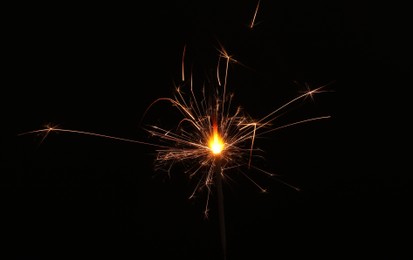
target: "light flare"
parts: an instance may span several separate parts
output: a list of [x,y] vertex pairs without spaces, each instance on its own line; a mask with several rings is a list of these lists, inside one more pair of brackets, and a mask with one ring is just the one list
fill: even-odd
[[216,123],[214,123],[213,126],[213,132],[211,137],[210,138],[209,143],[209,147],[213,155],[219,155],[224,149],[225,144],[224,143],[218,132],[218,127]]

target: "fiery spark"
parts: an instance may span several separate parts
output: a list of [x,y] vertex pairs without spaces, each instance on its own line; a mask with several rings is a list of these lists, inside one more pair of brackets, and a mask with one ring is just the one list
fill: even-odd
[[224,147],[224,143],[219,134],[217,128],[218,130],[218,128],[217,124],[214,124],[213,127],[213,133],[209,141],[209,146],[211,151],[214,155],[218,155],[223,151]]
[[[206,190],[207,195],[204,214],[208,216],[208,203],[212,188],[217,182],[217,178],[227,179],[229,170],[235,169],[242,174],[264,193],[266,189],[252,179],[248,174],[244,172],[243,167],[250,168],[273,177],[276,175],[252,165],[254,156],[257,150],[255,143],[256,138],[265,134],[300,124],[329,118],[331,116],[319,116],[273,127],[276,120],[285,109],[298,101],[322,92],[326,85],[311,90],[307,84],[306,92],[292,99],[260,119],[255,120],[245,114],[241,107],[232,107],[234,94],[227,92],[228,72],[230,62],[238,63],[222,46],[218,51],[218,59],[216,69],[216,87],[212,86],[214,95],[207,96],[205,86],[202,89],[202,94],[199,98],[194,90],[192,75],[188,81],[183,80],[181,85],[176,87],[175,97],[169,98],[159,98],[150,105],[145,113],[156,103],[165,101],[169,103],[181,113],[176,125],[167,129],[156,125],[150,125],[146,127],[147,131],[164,145],[157,150],[157,169],[165,169],[169,174],[175,164],[182,163],[187,166],[186,171],[190,179],[196,179],[196,184],[189,198],[194,198],[199,191]],[[280,182],[297,190],[297,188],[281,180]],[[182,63],[184,63],[184,57],[186,50],[186,45],[183,51]],[[181,79],[185,79],[184,72]],[[185,93],[186,89],[190,93]]]
[[[174,165],[181,162],[187,166],[185,171],[190,179],[196,179],[196,184],[189,198],[194,198],[197,193],[206,190],[207,195],[204,213],[208,217],[208,204],[213,185],[217,183],[217,174],[225,181],[230,170],[237,170],[263,192],[267,191],[246,173],[242,168],[253,169],[272,177],[276,175],[253,165],[253,158],[257,150],[255,143],[257,137],[292,126],[329,118],[331,116],[321,116],[303,119],[298,121],[274,127],[274,123],[280,116],[283,110],[300,100],[308,98],[313,99],[313,95],[324,92],[325,85],[311,90],[306,84],[306,91],[259,119],[255,120],[245,114],[241,107],[232,107],[234,94],[227,94],[228,69],[230,62],[236,62],[221,45],[219,52],[216,70],[216,87],[212,96],[208,98],[205,87],[202,88],[202,94],[199,98],[194,91],[192,76],[186,82],[184,72],[182,72],[182,84],[176,87],[175,97],[161,97],[149,105],[143,116],[158,102],[168,102],[180,112],[181,117],[173,127],[168,129],[155,125],[149,125],[144,128],[151,136],[157,138],[158,142],[147,142],[84,131],[66,129],[55,126],[47,126],[43,129],[22,133],[21,135],[39,133],[43,134],[42,142],[51,132],[62,132],[86,135],[151,146],[156,147],[157,154],[156,159],[156,169],[166,170],[169,176]],[[182,65],[183,69],[186,49],[186,45],[183,50]],[[296,190],[299,189],[279,179],[279,181]],[[226,66],[221,70],[225,72],[220,75],[221,66]],[[184,92],[189,86],[189,94]]]
[[258,11],[260,4],[260,0],[258,0],[253,16],[253,18],[251,20],[249,27],[250,29],[254,28],[254,27],[256,24],[256,22],[255,22]]

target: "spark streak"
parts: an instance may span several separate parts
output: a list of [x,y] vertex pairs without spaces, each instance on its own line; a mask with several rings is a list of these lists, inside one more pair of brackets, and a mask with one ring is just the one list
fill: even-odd
[[260,0],[258,0],[257,5],[255,9],[254,14],[249,27],[251,29],[255,26],[255,22],[258,11],[260,4]]
[[136,140],[131,139],[112,136],[101,134],[91,132],[76,130],[66,129],[47,126],[45,129],[42,129],[20,133],[19,136],[24,135],[31,134],[42,133],[45,135],[41,138],[43,142],[47,136],[48,136],[50,132],[64,132],[77,134],[86,135],[105,138],[120,141],[126,142],[133,143],[148,145],[155,146],[159,147],[161,145],[157,145],[152,143],[144,142]]

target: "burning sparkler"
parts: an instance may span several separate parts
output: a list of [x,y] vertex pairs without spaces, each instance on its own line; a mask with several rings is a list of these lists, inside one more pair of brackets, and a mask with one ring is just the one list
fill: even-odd
[[[158,98],[148,108],[144,115],[158,102],[168,102],[181,113],[181,117],[172,128],[166,129],[156,125],[149,125],[145,129],[149,134],[161,141],[153,143],[83,131],[66,129],[50,126],[43,129],[22,133],[22,135],[39,133],[43,134],[42,142],[52,132],[63,132],[87,135],[157,147],[156,169],[166,169],[169,175],[173,166],[178,163],[184,163],[189,167],[185,170],[190,179],[196,179],[196,185],[189,197],[190,199],[203,190],[207,191],[204,215],[208,217],[210,196],[215,187],[218,197],[218,204],[220,216],[222,245],[225,253],[225,228],[223,204],[222,182],[226,180],[228,172],[236,170],[241,173],[262,192],[267,192],[264,188],[245,173],[243,169],[253,169],[273,177],[277,175],[253,165],[252,159],[256,150],[254,143],[257,137],[291,126],[329,118],[331,116],[321,116],[309,118],[275,127],[273,126],[280,113],[285,109],[298,101],[325,91],[323,86],[313,89],[308,88],[306,92],[292,99],[258,120],[253,119],[244,113],[240,106],[235,108],[232,106],[234,94],[227,94],[227,83],[229,62],[237,62],[221,47],[219,53],[216,71],[216,85],[212,97],[207,96],[205,86],[202,89],[202,95],[199,99],[194,89],[192,74],[186,82],[184,70],[182,73],[182,84],[176,87],[175,96]],[[182,69],[184,66],[186,47],[184,47],[182,62]],[[282,183],[294,189],[299,189],[279,179]],[[224,73],[221,76],[221,68]],[[221,67],[223,62],[225,68]],[[189,90],[189,94],[184,92]]]
[[[191,179],[197,177],[197,183],[189,198],[194,198],[196,194],[206,188],[207,192],[204,214],[207,218],[209,209],[209,199],[214,185],[218,178],[226,179],[228,170],[238,170],[247,178],[262,192],[266,192],[266,189],[249,177],[242,169],[244,168],[257,170],[272,177],[276,175],[253,165],[252,160],[254,156],[256,138],[281,129],[300,124],[329,118],[331,116],[318,116],[274,127],[274,122],[283,111],[287,107],[298,101],[325,91],[323,86],[313,89],[309,89],[304,93],[292,99],[260,119],[255,120],[245,114],[241,107],[232,108],[234,94],[227,94],[227,88],[228,66],[232,59],[225,49],[220,49],[217,68],[216,87],[212,98],[208,98],[205,87],[202,88],[202,97],[198,99],[194,90],[192,75],[187,83],[183,72],[182,77],[184,83],[176,88],[175,97],[163,97],[156,100],[148,107],[144,114],[158,102],[166,101],[179,111],[182,117],[172,128],[166,129],[156,125],[149,125],[145,129],[152,137],[156,137],[160,142],[148,142],[90,132],[77,130],[66,129],[54,126],[48,126],[43,129],[23,133],[20,135],[39,133],[43,134],[42,141],[52,132],[65,132],[105,138],[121,141],[153,146],[157,148],[156,169],[166,169],[169,175],[174,165],[178,163],[185,163],[188,167],[185,171]],[[220,69],[221,63],[225,63],[224,74],[221,80]],[[299,189],[278,179],[285,184],[297,190]],[[187,86],[190,94],[183,93]]]
[[[214,189],[217,193],[220,217],[222,247],[225,253],[225,230],[222,183],[228,178],[228,171],[238,171],[262,192],[266,192],[265,188],[251,178],[244,170],[252,169],[272,177],[277,175],[254,165],[253,160],[257,150],[255,144],[256,138],[288,127],[329,118],[330,116],[321,116],[309,118],[282,125],[276,125],[276,120],[285,109],[299,101],[325,91],[323,86],[313,89],[308,88],[306,92],[295,97],[259,119],[255,121],[243,111],[241,107],[233,107],[234,94],[228,92],[227,87],[229,68],[231,62],[238,63],[221,45],[218,51],[218,55],[215,80],[212,86],[203,86],[200,93],[194,90],[199,87],[194,86],[192,73],[187,79],[187,74],[184,69],[186,46],[184,46],[181,66],[182,70],[181,83],[177,86],[173,97],[161,97],[150,104],[144,115],[156,104],[160,102],[169,102],[180,114],[180,118],[173,127],[166,128],[156,125],[150,125],[143,127],[151,136],[157,138],[157,142],[141,141],[83,131],[66,129],[50,126],[43,129],[22,133],[21,135],[38,133],[43,134],[42,142],[50,132],[63,132],[87,135],[152,146],[156,148],[156,169],[165,169],[169,174],[175,164],[184,163],[186,167],[185,171],[190,179],[195,179],[196,184],[189,196],[190,200],[201,191],[206,191],[206,201],[203,214],[208,218],[210,196]],[[260,1],[258,1],[250,27],[254,27]],[[279,181],[292,188],[298,190],[299,189],[279,179]]]
[[[208,204],[213,185],[220,178],[226,179],[226,171],[237,169],[247,177],[260,191],[265,192],[266,190],[242,171],[242,167],[255,169],[271,176],[276,175],[252,165],[255,148],[254,143],[257,137],[291,126],[328,118],[331,116],[322,116],[305,119],[276,127],[271,127],[281,112],[286,108],[296,102],[324,91],[324,86],[309,90],[289,101],[270,113],[258,120],[254,120],[244,113],[241,107],[232,108],[234,94],[227,94],[227,86],[228,66],[232,59],[224,49],[220,49],[216,74],[216,87],[213,98],[209,98],[206,94],[205,86],[202,90],[202,97],[198,99],[194,90],[192,75],[188,83],[182,75],[183,84],[177,87],[175,96],[171,98],[159,98],[150,105],[149,110],[156,102],[167,101],[180,112],[182,117],[172,129],[165,129],[155,125],[150,125],[146,129],[150,134],[162,141],[166,145],[159,145],[157,150],[158,154],[156,160],[158,168],[170,170],[174,164],[184,162],[189,166],[187,171],[189,178],[199,177],[196,185],[189,198],[194,198],[196,193],[206,188],[207,196],[204,214],[208,217]],[[221,62],[225,65],[222,80],[220,74]],[[299,189],[291,185],[283,183],[295,189]],[[185,86],[190,94],[185,93]]]

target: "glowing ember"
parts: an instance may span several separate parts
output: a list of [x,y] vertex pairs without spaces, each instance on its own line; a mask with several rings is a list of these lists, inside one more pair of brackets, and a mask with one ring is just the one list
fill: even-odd
[[224,143],[218,132],[217,127],[215,124],[213,127],[213,133],[209,141],[209,147],[211,151],[214,155],[218,155],[223,151],[224,147]]

